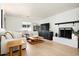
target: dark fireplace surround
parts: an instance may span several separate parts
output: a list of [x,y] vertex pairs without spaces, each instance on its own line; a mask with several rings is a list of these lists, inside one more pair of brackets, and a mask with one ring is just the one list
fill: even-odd
[[72,37],[72,33],[73,29],[70,27],[66,27],[64,28],[59,28],[59,37],[62,37],[71,39]]

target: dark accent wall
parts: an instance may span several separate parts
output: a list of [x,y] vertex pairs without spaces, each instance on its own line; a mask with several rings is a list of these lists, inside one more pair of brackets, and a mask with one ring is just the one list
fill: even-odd
[[39,36],[45,37],[44,38],[49,40],[53,40],[53,32],[48,32],[50,31],[41,30],[43,31],[39,31]]
[[39,31],[39,36],[45,37],[44,38],[49,40],[53,40],[53,32],[49,31],[50,27],[50,23],[45,23],[40,25],[41,29]]
[[45,30],[49,31],[50,25],[49,23],[43,23],[45,24],[41,24],[41,30]]

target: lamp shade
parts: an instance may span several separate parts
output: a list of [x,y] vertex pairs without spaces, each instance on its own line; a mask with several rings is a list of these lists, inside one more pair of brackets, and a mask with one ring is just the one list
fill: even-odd
[[0,35],[3,35],[5,33],[5,29],[1,28],[0,31]]

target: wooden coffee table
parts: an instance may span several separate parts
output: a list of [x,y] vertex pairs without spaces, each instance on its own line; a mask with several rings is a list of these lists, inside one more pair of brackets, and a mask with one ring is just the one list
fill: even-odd
[[26,43],[22,40],[19,40],[15,39],[11,41],[10,40],[7,44],[7,48],[9,49],[9,55],[12,56],[13,55],[12,50],[13,52],[13,47],[17,46],[18,48],[19,46],[19,54],[21,57],[22,53],[22,45]]
[[42,37],[29,37],[27,41],[28,42],[31,44],[35,44],[43,42],[43,40],[40,40],[44,38]]

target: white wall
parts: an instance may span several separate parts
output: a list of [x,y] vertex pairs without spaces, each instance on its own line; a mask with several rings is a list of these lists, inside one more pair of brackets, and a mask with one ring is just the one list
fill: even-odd
[[[29,17],[31,18],[25,17],[27,18],[18,16],[11,15],[7,15],[5,16],[6,20],[6,30],[11,31],[18,31],[22,29],[22,22],[30,22],[33,26],[34,23],[38,24],[38,21],[41,19],[37,17]],[[33,29],[33,28],[32,27],[32,29]]]
[[[79,8],[75,8],[77,9],[70,10],[56,15],[52,16],[49,17],[40,21],[40,25],[41,23],[45,23],[49,22],[50,24],[50,31],[53,31],[55,36],[55,33],[58,33],[59,35],[59,28],[62,27],[72,27],[75,31],[79,30],[79,23],[75,23],[74,25],[72,24],[64,24],[57,26],[59,25],[55,25],[55,23],[58,23],[71,21],[75,21],[79,20]],[[74,39],[64,39],[66,38],[62,39],[64,38],[58,38],[60,37],[56,38],[53,37],[53,41],[64,44],[70,46],[77,48],[78,48],[78,40]]]
[[67,21],[65,22],[70,21],[79,20],[79,8],[75,8],[77,9],[73,9],[59,14],[52,16],[49,17],[44,19],[40,20],[42,18],[34,17],[29,17],[31,18],[26,17],[26,18],[12,15],[8,15],[4,18],[6,18],[6,29],[8,30],[12,30],[16,31],[22,28],[22,23],[23,21],[28,22],[40,24],[38,23],[42,24],[40,23],[45,23],[49,22],[50,24],[50,30],[54,32],[54,33],[58,32],[58,28],[61,27],[67,26],[68,27],[73,27],[73,28],[76,32],[79,28],[77,25],[79,25],[79,24],[74,24],[74,27],[73,24],[60,25],[58,26],[54,24],[56,23],[63,22]]
[[54,33],[58,33],[59,29],[57,28],[62,27],[72,27],[75,31],[79,30],[79,25],[78,27],[79,23],[75,23],[73,27],[73,24],[68,24],[58,25],[60,26],[56,25],[55,24],[55,23],[59,23],[63,22],[74,21],[79,20],[79,8],[75,8],[77,9],[73,9],[59,14],[52,16],[49,17],[40,21],[40,25],[41,23],[45,23],[49,22],[50,24],[50,30],[54,32]]
[[12,15],[7,15],[5,16],[6,20],[6,28],[7,30],[11,30],[16,31],[21,29],[22,27],[22,23],[23,21],[28,22],[40,24],[43,23],[48,23],[49,21],[50,25],[50,30],[54,32],[54,35],[56,33],[60,33],[58,31],[60,30],[57,28],[62,27],[72,27],[75,31],[79,30],[79,25],[78,27],[79,23],[74,24],[74,27],[73,24],[68,24],[58,25],[60,26],[54,24],[57,23],[70,21],[74,21],[79,20],[79,8],[75,8],[77,9],[74,9],[67,11],[64,12],[53,16],[51,16],[47,18],[40,20],[42,18],[34,17],[29,17],[31,18],[26,17],[26,18]]

